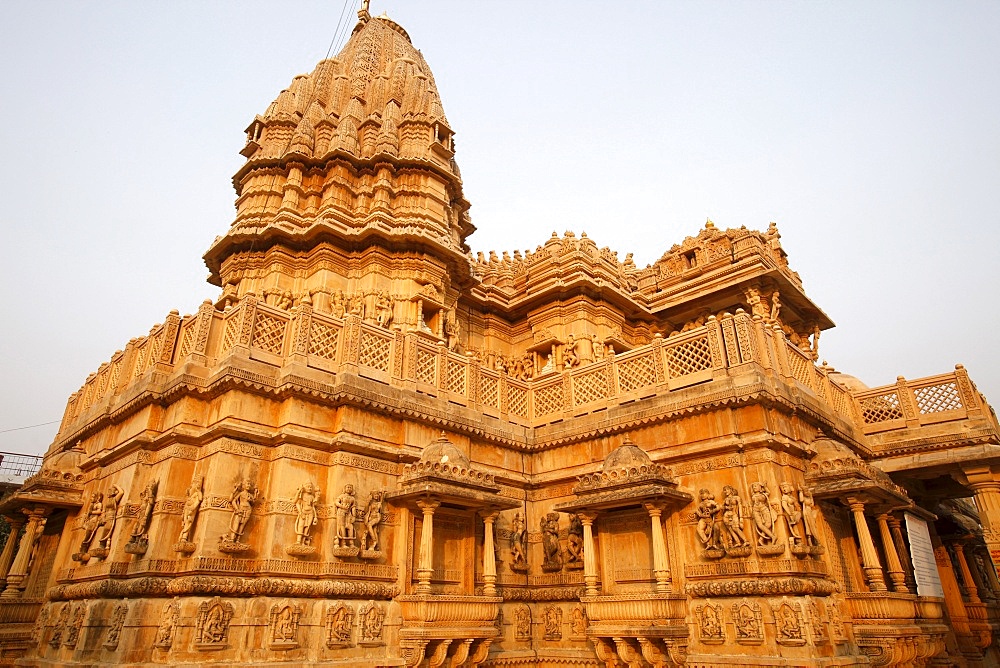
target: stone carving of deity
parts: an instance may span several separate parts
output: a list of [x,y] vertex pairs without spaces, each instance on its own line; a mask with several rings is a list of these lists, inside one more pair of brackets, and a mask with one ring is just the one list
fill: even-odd
[[567,569],[582,568],[583,562],[583,527],[580,519],[576,514],[570,515],[570,526],[568,532],[566,556],[566,565]]
[[751,486],[751,513],[757,533],[757,546],[764,546],[772,545],[775,541],[774,522],[774,516],[771,509],[768,491],[766,485],[762,482],[754,482]]
[[818,546],[819,542],[816,536],[815,511],[815,503],[811,492],[807,489],[803,487],[799,489],[799,500],[801,504],[803,530],[805,542],[812,546]]
[[240,542],[252,512],[253,505],[257,497],[257,491],[249,480],[237,482],[230,499],[231,515],[229,532],[223,537],[223,541],[239,547],[241,551],[249,548]]
[[140,506],[135,527],[134,527],[131,536],[136,539],[144,539],[148,537],[148,532],[155,503],[158,485],[158,481],[153,479],[144,489],[140,495]]
[[371,553],[371,556],[376,556],[380,549],[378,528],[383,518],[383,502],[384,492],[377,490],[370,491],[369,499],[362,515],[363,531],[361,538],[361,549],[363,553]]
[[175,598],[164,606],[159,627],[158,627],[154,643],[156,647],[165,648],[170,648],[172,644],[174,632],[179,618],[179,600]]
[[327,644],[328,648],[342,647],[350,644],[352,632],[354,616],[354,611],[352,607],[342,603],[339,605],[328,609],[326,617],[327,637]]
[[355,523],[357,506],[356,507],[355,487],[351,484],[346,484],[342,494],[335,500],[336,530],[334,541],[334,547],[353,547],[356,539]]
[[103,512],[103,494],[99,492],[95,492],[91,496],[86,518],[83,524],[85,535],[80,547],[80,550],[77,556],[81,558],[88,553],[91,545],[97,534]]
[[181,530],[175,549],[184,552],[194,551],[194,546],[191,542],[191,534],[203,500],[203,494],[202,490],[203,480],[201,476],[194,476],[187,491],[182,513]]
[[381,327],[388,328],[393,318],[393,314],[392,301],[386,292],[378,292],[376,299],[376,323]]
[[543,558],[542,570],[545,572],[552,572],[561,570],[562,566],[562,559],[560,554],[559,535],[559,525],[558,527],[559,514],[554,512],[546,514],[541,520],[540,525],[542,536]]
[[527,563],[526,559],[527,549],[527,534],[525,522],[521,513],[517,512],[514,517],[511,528],[510,545],[511,569],[517,571],[522,571],[527,569]]
[[332,295],[331,310],[332,315],[337,318],[343,318],[347,311],[344,295],[343,291],[339,290]]
[[128,611],[128,606],[126,602],[122,601],[117,604],[113,610],[105,641],[103,645],[107,649],[113,650],[117,649],[122,631]]
[[743,529],[742,518],[742,502],[736,488],[726,485],[723,490],[724,499],[722,509],[722,519],[726,537],[727,547],[742,547],[750,544]]
[[549,640],[560,640],[562,637],[562,609],[553,605],[546,608],[543,615],[544,625],[544,639]]
[[98,542],[101,549],[105,551],[109,549],[110,542],[116,523],[119,505],[124,495],[124,491],[116,485],[112,485],[105,497],[99,521],[101,527]]
[[699,492],[700,501],[694,513],[698,517],[697,533],[706,550],[717,550],[721,547],[718,528],[716,524],[716,517],[721,508],[715,500],[715,496],[708,488],[702,488]]
[[318,522],[316,507],[321,493],[312,482],[307,482],[299,487],[295,495],[294,504],[296,512],[296,518],[294,528],[296,536],[296,544],[308,546],[312,544],[311,530]]
[[515,609],[515,637],[520,640],[531,639],[531,611],[526,605],[522,605]]
[[794,486],[788,482],[782,482],[779,488],[781,492],[780,503],[783,512],[788,526],[790,540],[796,545],[801,544],[803,539],[802,532],[800,531],[802,523],[802,508],[795,494]]

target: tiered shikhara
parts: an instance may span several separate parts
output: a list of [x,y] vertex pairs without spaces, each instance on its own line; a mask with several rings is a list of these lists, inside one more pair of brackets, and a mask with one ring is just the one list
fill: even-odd
[[233,663],[449,666],[995,665],[1000,589],[993,562],[1000,555],[1000,435],[995,417],[962,368],[938,376],[871,389],[817,361],[820,332],[833,324],[806,296],[772,225],[764,232],[707,226],[643,270],[581,234],[554,235],[533,252],[472,257],[465,239],[473,232],[446,118],[430,70],[399,24],[365,12],[343,52],[300,77],[247,129],[246,164],[236,173],[237,220],[204,256],[221,296],[183,318],[175,311],[100,367],[72,397],[41,471],[0,507],[17,528],[0,555],[0,657],[27,665]]

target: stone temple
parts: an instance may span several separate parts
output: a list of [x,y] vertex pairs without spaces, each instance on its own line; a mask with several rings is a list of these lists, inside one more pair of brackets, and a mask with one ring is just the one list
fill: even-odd
[[834,324],[806,295],[772,224],[763,232],[706,225],[643,269],[581,234],[553,235],[532,251],[473,256],[465,241],[473,232],[452,136],[430,69],[402,26],[364,11],[343,51],[292,82],[247,129],[246,162],[234,177],[237,217],[204,255],[219,298],[182,317],[176,310],[98,367],[72,397],[41,470],[0,506],[15,528],[0,554],[0,663],[30,666],[98,665],[589,666],[996,666],[1000,613],[1000,433],[996,417],[962,367],[873,389],[819,361],[819,337]]

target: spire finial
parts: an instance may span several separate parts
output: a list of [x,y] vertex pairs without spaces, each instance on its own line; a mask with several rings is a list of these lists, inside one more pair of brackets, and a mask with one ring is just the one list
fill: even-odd
[[371,17],[369,11],[370,4],[370,0],[362,0],[360,12],[359,10],[358,14],[359,20],[363,22],[367,22]]

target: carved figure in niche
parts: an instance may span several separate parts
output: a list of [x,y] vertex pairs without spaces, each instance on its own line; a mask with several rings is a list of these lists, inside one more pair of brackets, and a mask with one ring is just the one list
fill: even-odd
[[356,519],[356,503],[355,490],[353,484],[346,484],[342,494],[335,500],[336,524],[336,532],[334,542],[334,547],[353,547],[356,537],[354,523]]
[[82,601],[74,606],[70,623],[66,630],[66,636],[63,645],[69,648],[76,648],[86,615],[87,608],[86,602]]
[[553,605],[549,605],[545,610],[543,614],[544,622],[544,640],[562,640],[562,632],[561,627],[563,614],[562,609]]
[[736,641],[741,644],[759,644],[763,642],[763,634],[762,613],[759,603],[745,601],[734,603],[732,609],[732,615],[736,632]]
[[819,542],[816,536],[815,511],[815,502],[811,493],[808,489],[803,487],[799,489],[799,500],[801,504],[803,532],[806,544],[818,547]]
[[45,604],[41,609],[37,618],[36,619],[31,631],[30,642],[32,645],[36,645],[41,641],[44,630],[49,614],[49,607]]
[[301,610],[299,606],[288,605],[282,606],[275,604],[270,611],[271,635],[271,640],[270,644],[272,648],[288,648],[298,646],[296,638]]
[[56,648],[61,644],[63,631],[68,626],[71,603],[64,604],[56,618],[52,633],[49,639],[49,644],[52,648]]
[[578,569],[583,567],[583,528],[582,523],[578,515],[574,514],[570,516],[570,524],[568,532],[566,558],[566,569]]
[[766,485],[761,482],[754,482],[751,486],[751,513],[757,533],[757,546],[764,546],[771,545],[775,542],[774,523],[774,516],[771,510],[768,491]]
[[331,308],[331,314],[336,318],[342,319],[345,315],[347,311],[344,294],[340,289],[334,294],[332,295]]
[[129,541],[124,550],[129,553],[145,554],[148,544],[148,534],[158,486],[158,481],[153,479],[143,490],[140,495],[140,506],[137,516],[137,520]]
[[166,604],[161,615],[161,621],[157,631],[154,644],[158,647],[163,648],[170,648],[173,640],[174,631],[179,620],[179,616],[180,608],[178,599],[176,598]]
[[85,535],[80,547],[79,553],[72,556],[76,561],[85,561],[89,557],[88,552],[100,526],[103,513],[103,493],[96,492],[91,495],[91,499],[88,510],[86,519],[83,524]]
[[360,644],[380,644],[382,641],[382,635],[385,612],[384,608],[373,601],[362,607],[359,613]]
[[104,645],[105,649],[115,650],[118,646],[122,630],[124,625],[128,610],[127,602],[123,600],[116,605],[113,610]]
[[778,322],[778,318],[780,313],[781,305],[779,292],[776,290],[771,293],[771,309],[769,315],[769,320],[772,322]]
[[559,514],[555,512],[549,512],[541,519],[540,526],[542,534],[543,559],[542,570],[545,572],[552,572],[561,570],[562,566],[562,561],[560,553],[559,536],[559,525],[558,527]]
[[727,548],[731,553],[734,549],[749,548],[749,542],[743,529],[742,520],[743,516],[741,499],[737,491],[734,487],[727,485],[723,490],[724,499],[722,516],[726,537]]
[[202,602],[199,607],[196,623],[196,646],[206,647],[224,645],[227,639],[229,625],[234,613],[234,608],[231,603],[221,601],[220,597],[216,597],[211,600]]
[[104,503],[100,521],[101,527],[99,542],[99,547],[105,554],[99,555],[97,551],[93,551],[94,556],[106,556],[106,555],[115,526],[120,502],[124,495],[124,491],[116,485],[112,485],[104,499]]
[[349,303],[349,313],[363,319],[365,315],[365,300],[363,294],[359,293],[351,295]]
[[527,563],[526,559],[527,547],[527,533],[524,519],[520,512],[517,512],[512,520],[510,543],[511,569],[515,571],[523,571],[527,570]]
[[810,599],[809,603],[810,621],[812,632],[812,638],[814,645],[828,640],[823,624],[822,617],[822,613],[818,603],[815,599]]
[[584,608],[578,605],[571,610],[571,631],[574,636],[583,637],[586,633],[586,616]]
[[529,607],[525,605],[521,605],[515,609],[515,637],[519,640],[527,640],[531,638],[531,612]]
[[722,621],[722,610],[720,605],[703,604],[696,607],[695,614],[698,620],[700,638],[702,642],[712,644],[725,642]]
[[580,360],[575,349],[576,347],[576,343],[575,336],[571,333],[569,333],[567,342],[564,344],[563,353],[563,363],[566,368],[571,368],[580,365]]
[[802,518],[802,510],[798,500],[796,497],[794,488],[792,484],[788,482],[782,482],[779,488],[781,492],[780,504],[787,522],[790,539],[795,545],[801,544],[803,538],[800,529]]
[[354,609],[350,606],[342,603],[338,606],[328,608],[326,615],[327,638],[326,643],[328,648],[350,646],[354,617]]
[[802,630],[798,615],[789,603],[783,603],[780,607],[776,616],[776,623],[779,639],[792,640],[798,640],[802,639]]
[[594,362],[594,355],[593,340],[585,336],[576,339],[574,343],[573,349],[578,361],[579,366],[586,365]]
[[452,310],[447,313],[444,323],[444,332],[446,340],[446,345],[448,350],[455,351],[459,349],[461,333],[461,326],[458,320],[456,310]]
[[248,479],[237,483],[231,496],[230,501],[232,513],[229,532],[223,538],[223,542],[228,544],[228,551],[242,551],[250,548],[240,541],[252,512],[253,504],[256,500],[258,491]]
[[296,535],[296,544],[301,545],[312,545],[311,530],[317,524],[318,518],[315,505],[319,502],[320,492],[312,482],[307,482],[298,488],[295,498],[296,519],[294,527]]
[[175,550],[182,552],[193,552],[195,548],[194,544],[190,540],[192,531],[203,500],[202,486],[204,479],[200,476],[194,476],[187,491],[182,514],[181,530]]
[[591,338],[591,343],[594,355],[594,360],[599,361],[603,360],[605,356],[605,345],[599,341],[597,334],[593,334]]
[[846,640],[847,636],[846,631],[840,611],[836,601],[831,600],[827,605],[830,623],[830,628],[835,640]]
[[706,550],[717,550],[721,548],[718,529],[716,525],[716,516],[721,509],[715,500],[715,496],[708,488],[702,488],[699,492],[700,501],[694,512],[698,519],[697,533]]
[[378,528],[383,518],[383,504],[384,492],[377,490],[372,490],[362,518],[364,530],[360,540],[361,544],[362,556],[377,557],[380,551]]
[[547,356],[547,360],[545,365],[542,368],[539,373],[539,375],[543,375],[557,371],[556,370],[554,356],[554,354],[550,353]]
[[386,292],[380,292],[377,294],[375,307],[376,311],[376,323],[381,327],[388,328],[393,318],[393,314],[392,301]]

